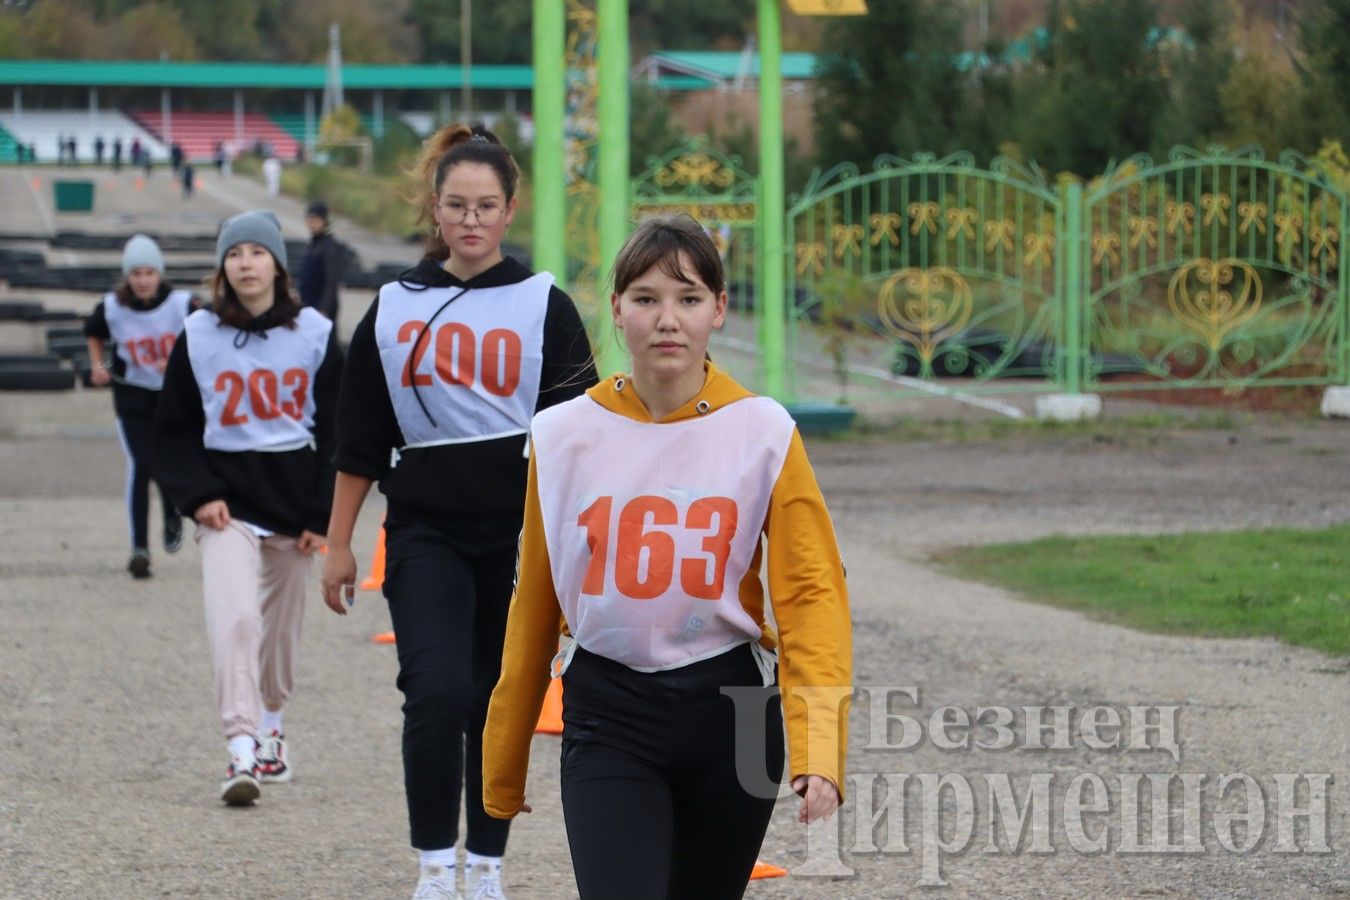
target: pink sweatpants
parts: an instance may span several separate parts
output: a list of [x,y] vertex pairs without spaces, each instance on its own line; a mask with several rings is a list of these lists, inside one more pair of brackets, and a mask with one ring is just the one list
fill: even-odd
[[201,552],[207,629],[213,662],[217,703],[225,738],[257,733],[263,704],[280,709],[292,693],[295,663],[299,646],[310,559],[296,550],[296,539],[279,535],[260,538],[243,523],[233,521],[221,531],[197,525],[195,536]]

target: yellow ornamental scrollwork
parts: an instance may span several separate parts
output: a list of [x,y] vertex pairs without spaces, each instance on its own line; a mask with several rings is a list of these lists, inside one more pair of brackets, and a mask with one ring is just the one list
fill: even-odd
[[1179,203],[1170,199],[1164,206],[1164,212],[1166,223],[1166,232],[1170,235],[1174,235],[1179,227],[1188,235],[1192,233],[1195,210],[1194,204],[1187,202]]
[[974,226],[978,212],[975,208],[951,208],[946,211],[945,216],[948,223],[947,240],[955,240],[959,234],[964,234],[967,240],[975,240],[976,234]]
[[703,152],[693,152],[677,158],[671,161],[654,175],[653,179],[659,186],[670,187],[675,185],[729,187],[736,179],[733,171],[725,167],[715,158]]
[[1228,334],[1250,320],[1258,311],[1262,302],[1263,290],[1260,276],[1250,264],[1232,257],[1216,260],[1201,257],[1193,259],[1174,273],[1168,288],[1168,301],[1179,322],[1202,336],[1211,351],[1217,351]]
[[1228,224],[1227,210],[1231,207],[1231,200],[1228,195],[1222,193],[1218,194],[1206,193],[1200,197],[1201,208],[1205,212],[1201,223],[1207,226],[1212,224],[1213,220],[1217,217],[1221,226]]
[[1273,217],[1277,228],[1276,240],[1280,245],[1296,243],[1300,240],[1300,234],[1303,224],[1303,217],[1301,213],[1278,213]]
[[860,225],[835,225],[832,231],[832,235],[834,242],[834,259],[842,260],[846,251],[856,256],[862,252],[860,243],[864,235],[864,228]]
[[1043,234],[1028,234],[1024,240],[1025,253],[1023,259],[1024,264],[1028,266],[1034,265],[1038,262],[1044,266],[1049,266],[1052,262],[1051,252],[1055,245],[1055,239],[1053,235]]
[[1129,248],[1133,250],[1138,248],[1141,242],[1146,242],[1149,248],[1157,248],[1158,221],[1151,217],[1134,215],[1129,218],[1130,237],[1129,242]]
[[1265,221],[1268,213],[1267,203],[1259,201],[1255,202],[1244,201],[1238,204],[1238,212],[1240,217],[1239,234],[1246,234],[1251,227],[1255,226],[1260,234],[1266,234],[1267,230]]
[[911,202],[907,208],[912,221],[910,229],[910,234],[917,235],[922,227],[927,227],[931,234],[938,234],[937,216],[939,211],[939,204],[932,201],[925,202]]
[[992,220],[984,222],[984,229],[986,236],[986,252],[993,252],[1001,246],[1004,251],[1010,252],[1014,250],[1015,223],[1011,220]]
[[889,277],[881,286],[878,296],[878,312],[883,324],[892,335],[914,346],[923,361],[930,363],[938,346],[947,338],[960,332],[969,320],[974,305],[970,285],[958,273],[947,267],[906,268]]
[[1114,233],[1097,233],[1092,236],[1093,265],[1100,265],[1104,259],[1109,258],[1112,265],[1119,265],[1120,236]]
[[871,246],[878,246],[883,238],[887,239],[892,246],[899,247],[900,241],[897,231],[902,225],[902,220],[900,215],[896,213],[872,213],[869,219],[870,224],[873,230],[870,240]]
[[1312,256],[1317,257],[1325,257],[1326,264],[1333,265],[1337,262],[1336,244],[1339,238],[1339,230],[1333,226],[1322,227],[1313,225],[1309,230],[1309,236],[1312,242]]
[[805,274],[808,268],[813,269],[816,275],[822,275],[825,270],[826,247],[823,242],[798,242],[795,248],[795,252],[797,260],[796,271],[798,275]]

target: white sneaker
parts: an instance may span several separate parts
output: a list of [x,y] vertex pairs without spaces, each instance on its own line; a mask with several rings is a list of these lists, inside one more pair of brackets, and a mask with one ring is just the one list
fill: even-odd
[[258,746],[257,755],[257,772],[260,783],[286,783],[292,780],[293,772],[287,760],[284,734],[277,731],[257,735]]
[[466,883],[465,888],[468,900],[506,900],[506,896],[503,892],[500,883],[500,866],[496,866],[480,863],[469,869],[466,875]]
[[456,888],[455,869],[433,864],[421,866],[419,881],[413,896],[413,900],[464,900]]

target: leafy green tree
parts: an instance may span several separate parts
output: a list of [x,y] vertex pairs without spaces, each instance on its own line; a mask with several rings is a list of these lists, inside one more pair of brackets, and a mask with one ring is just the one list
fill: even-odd
[[161,3],[150,2],[138,5],[117,16],[106,32],[105,46],[110,57],[125,59],[159,59],[163,54],[174,60],[194,60],[199,56],[196,39],[184,20],[179,10]]
[[1185,0],[1176,13],[1183,38],[1169,42],[1160,52],[1165,73],[1171,86],[1171,93],[1166,107],[1160,116],[1152,146],[1156,153],[1178,143],[1201,148],[1220,137],[1226,131],[1225,112],[1221,96],[1235,62],[1235,49],[1228,33],[1229,23],[1236,21],[1240,11],[1233,0]]
[[1167,87],[1159,62],[1159,52],[1151,31],[1158,19],[1154,0],[1051,0],[1048,14],[1049,42],[1038,64],[1018,79],[1015,94],[1017,141],[1028,155],[1052,171],[1069,171],[1085,177],[1101,171],[1112,159],[1120,159],[1153,146],[1158,119],[1167,99]]
[[847,159],[864,165],[877,155],[887,152],[908,156],[918,151],[945,152],[961,148],[960,112],[970,90],[960,67],[962,16],[957,8],[940,0],[892,0],[871,5],[868,16],[838,18],[826,25],[815,87],[814,105],[817,122],[817,156],[823,165]]
[[1350,0],[1324,0],[1306,12],[1300,21],[1298,32],[1302,55],[1299,66],[1301,88],[1289,123],[1291,139],[1299,149],[1313,153],[1326,140],[1337,140],[1350,145]]
[[630,173],[636,175],[645,169],[650,158],[661,156],[683,143],[687,138],[686,133],[674,116],[666,94],[642,83],[636,83],[631,86],[630,101]]

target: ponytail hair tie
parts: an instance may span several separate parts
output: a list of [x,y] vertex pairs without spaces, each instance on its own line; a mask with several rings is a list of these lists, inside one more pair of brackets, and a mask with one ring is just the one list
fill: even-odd
[[491,143],[487,137],[481,134],[474,133],[470,138],[470,142],[479,142],[487,144]]

